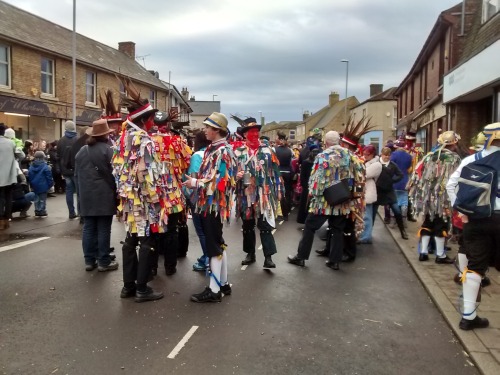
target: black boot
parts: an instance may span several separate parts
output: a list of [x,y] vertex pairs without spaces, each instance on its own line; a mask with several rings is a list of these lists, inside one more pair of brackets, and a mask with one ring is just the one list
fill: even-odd
[[408,236],[405,229],[402,215],[397,215],[395,216],[397,225],[400,231],[401,235],[404,240],[408,240],[409,237]]
[[178,244],[177,257],[182,258],[187,256],[187,253],[189,245],[189,233],[188,226],[185,224],[181,224],[178,228]]
[[276,266],[274,262],[272,260],[271,256],[265,256],[265,259],[263,267],[266,268],[276,268]]
[[249,265],[255,262],[256,260],[255,254],[253,253],[248,253],[245,258],[241,263],[243,265]]

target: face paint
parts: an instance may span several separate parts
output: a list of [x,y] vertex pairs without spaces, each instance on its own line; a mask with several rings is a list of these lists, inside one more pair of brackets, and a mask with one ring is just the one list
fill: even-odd
[[247,143],[249,147],[253,148],[257,148],[259,145],[259,129],[255,128],[247,131],[246,136]]

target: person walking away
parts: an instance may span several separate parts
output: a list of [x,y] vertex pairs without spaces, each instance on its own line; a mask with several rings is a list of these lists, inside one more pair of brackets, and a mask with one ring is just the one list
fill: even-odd
[[66,197],[66,202],[69,213],[69,219],[75,219],[77,216],[74,203],[74,195],[76,192],[76,183],[74,177],[74,160],[72,160],[71,146],[77,141],[76,125],[73,121],[67,120],[65,123],[65,132],[63,137],[57,142],[57,157],[59,161],[59,169],[65,181]]
[[75,160],[75,175],[80,198],[80,214],[84,219],[82,234],[82,245],[86,271],[91,271],[97,268],[99,272],[118,270],[118,263],[110,259],[110,241],[112,221],[116,211],[116,185],[112,173],[111,160],[114,153],[108,144],[108,136],[113,130],[108,128],[107,120],[100,119],[93,122],[92,127],[86,131],[89,136],[87,143],[77,154]]
[[395,163],[390,160],[391,150],[389,147],[384,147],[381,153],[380,162],[382,165],[382,170],[376,182],[377,196],[377,200],[374,204],[373,209],[373,221],[374,223],[379,206],[381,205],[385,208],[387,205],[392,210],[402,237],[405,240],[409,239],[405,229],[401,212],[399,205],[397,204],[397,200],[393,185],[402,179],[403,175]]
[[35,195],[34,205],[35,207],[35,217],[40,217],[44,218],[48,216],[46,207],[46,203],[48,192],[54,183],[51,170],[47,163],[45,153],[42,151],[36,151],[34,155],[35,158],[28,170],[28,179],[31,187]]
[[428,248],[432,235],[434,238],[436,250],[435,263],[440,264],[449,264],[454,263],[454,259],[450,259],[445,253],[445,238],[447,237],[451,219],[452,207],[446,191],[446,185],[450,177],[460,164],[460,156],[456,153],[460,136],[452,131],[447,131],[438,136],[438,146],[424,157],[414,172],[408,184],[409,195],[413,202],[416,215],[423,214],[425,218],[419,232],[420,239],[419,246],[419,261],[428,261]]
[[[464,268],[462,278],[463,300],[463,308],[462,317],[458,327],[463,330],[470,330],[478,328],[485,328],[489,326],[488,318],[482,318],[477,315],[477,310],[479,306],[481,286],[481,280],[487,272],[492,251],[500,256],[500,198],[498,192],[494,200],[494,212],[488,217],[470,219],[467,215],[459,214],[464,224],[463,231],[464,245],[467,251],[468,265]],[[485,126],[483,132],[486,137],[484,150],[480,152],[480,156],[477,161],[495,170],[497,174],[497,187],[500,188],[500,122]],[[471,155],[463,159],[448,181],[446,188],[450,200],[453,206],[456,200],[456,189],[460,175],[464,167],[476,161],[476,155]]]

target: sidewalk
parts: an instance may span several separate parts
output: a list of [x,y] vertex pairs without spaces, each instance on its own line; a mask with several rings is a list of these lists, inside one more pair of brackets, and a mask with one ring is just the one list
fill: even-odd
[[[443,265],[434,263],[435,255],[429,255],[429,261],[419,262],[417,247],[418,241],[417,232],[421,224],[409,222],[407,230],[410,240],[402,240],[398,228],[392,229],[386,225],[389,231],[432,299],[462,344],[481,373],[487,375],[500,375],[500,273],[494,268],[490,268],[488,275],[491,280],[491,285],[482,289],[481,296],[481,302],[478,309],[478,315],[489,319],[490,324],[488,328],[469,331],[462,331],[458,326],[461,316],[458,310],[459,298],[463,289],[454,282],[453,278],[457,271],[454,265]],[[456,257],[458,245],[451,243],[452,252],[448,252],[448,257]],[[383,210],[380,210],[378,220],[383,220]]]

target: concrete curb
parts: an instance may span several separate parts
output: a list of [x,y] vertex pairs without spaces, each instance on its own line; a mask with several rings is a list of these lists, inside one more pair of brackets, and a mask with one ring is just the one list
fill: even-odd
[[[386,225],[385,226],[391,235],[431,298],[434,303],[441,313],[458,339],[464,347],[477,368],[484,375],[496,375],[500,374],[500,364],[497,358],[500,358],[500,351],[494,347],[487,347],[475,331],[464,331],[458,328],[458,323],[460,320],[460,314],[457,309],[450,300],[448,296],[451,292],[446,293],[443,287],[443,283],[439,284],[435,281],[439,271],[431,272],[437,267],[443,270],[446,265],[425,266],[418,260],[417,251],[417,239],[410,234],[417,233],[420,224],[414,223],[408,223],[409,240],[402,240],[398,229],[393,229]],[[379,218],[383,223],[383,217],[378,213]],[[500,337],[495,334],[497,343]],[[493,329],[490,321],[490,328],[483,330]],[[451,252],[456,255],[456,249]],[[431,263],[432,256],[429,261],[424,263]],[[450,273],[450,281],[453,274]],[[499,308],[494,310],[500,310],[500,305]]]

